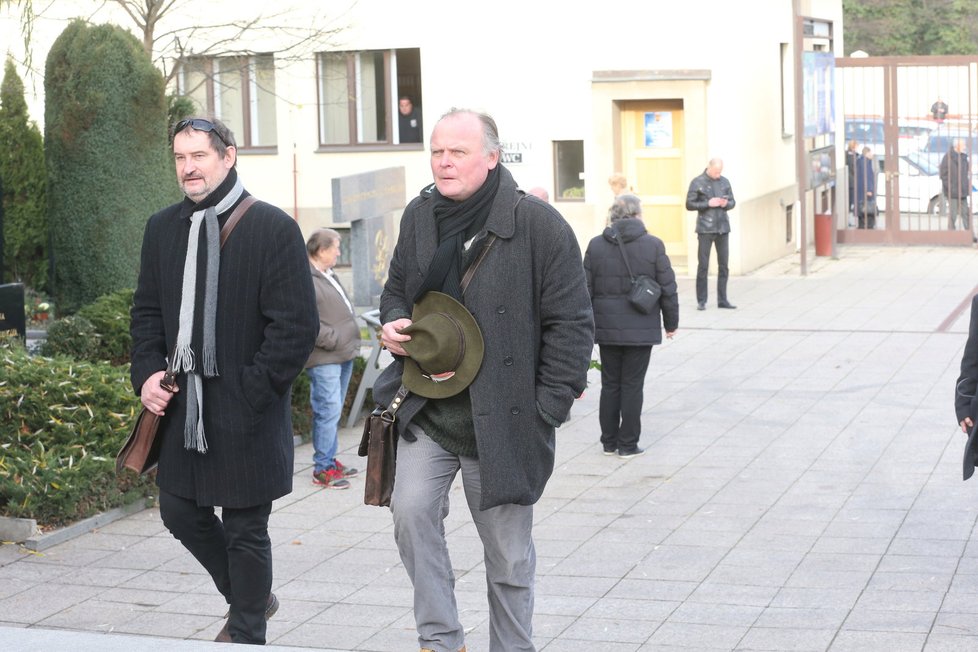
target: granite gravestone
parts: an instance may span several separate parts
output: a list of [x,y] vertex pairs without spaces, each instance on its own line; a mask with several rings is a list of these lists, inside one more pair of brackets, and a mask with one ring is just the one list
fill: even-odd
[[7,336],[18,336],[26,339],[25,293],[24,285],[19,283],[0,285],[0,335]]
[[350,255],[353,271],[353,285],[354,303],[359,306],[377,306],[386,277],[393,248],[396,243],[393,212],[405,207],[405,172],[403,166],[332,179],[332,206],[334,223],[351,222]]

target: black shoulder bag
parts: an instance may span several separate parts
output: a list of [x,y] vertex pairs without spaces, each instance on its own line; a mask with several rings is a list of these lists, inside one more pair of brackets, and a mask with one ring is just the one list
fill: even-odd
[[654,312],[658,305],[662,292],[661,287],[652,277],[645,275],[635,276],[632,272],[624,244],[620,239],[620,235],[616,231],[615,238],[631,281],[631,285],[628,295],[629,304],[637,311],[646,315]]

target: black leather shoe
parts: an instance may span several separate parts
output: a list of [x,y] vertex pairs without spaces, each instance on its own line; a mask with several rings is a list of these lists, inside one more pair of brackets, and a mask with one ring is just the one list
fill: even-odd
[[718,308],[725,309],[735,309],[738,307],[728,302],[721,302],[719,303],[718,304]]
[[697,309],[698,310],[702,311],[706,309],[706,305],[705,301],[698,302]]
[[[277,611],[279,607],[279,602],[274,593],[270,593],[267,603],[265,614],[265,621],[269,620]],[[222,628],[215,639],[215,642],[229,643],[233,642],[230,635],[228,625],[228,621],[226,620]],[[228,613],[225,618],[229,617],[230,613]]]

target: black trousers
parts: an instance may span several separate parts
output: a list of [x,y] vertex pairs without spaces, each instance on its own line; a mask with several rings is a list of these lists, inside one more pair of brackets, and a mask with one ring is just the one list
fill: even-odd
[[711,248],[715,245],[717,256],[718,271],[717,284],[717,297],[718,303],[727,303],[727,284],[729,273],[728,265],[729,255],[729,233],[700,233],[698,237],[698,262],[696,282],[697,303],[705,303],[708,297],[707,280]]
[[268,533],[268,522],[272,503],[245,508],[222,508],[222,517],[218,518],[213,507],[197,505],[195,501],[170,494],[160,489],[160,512],[164,525],[198,561],[211,576],[216,586],[230,605],[228,628],[233,642],[265,645],[266,625],[265,615],[272,582],[271,542]]
[[641,433],[641,416],[644,398],[643,388],[645,375],[650,361],[652,346],[633,346],[599,345],[602,383],[599,406],[599,422],[601,429],[601,443],[607,448],[629,451],[637,447]]

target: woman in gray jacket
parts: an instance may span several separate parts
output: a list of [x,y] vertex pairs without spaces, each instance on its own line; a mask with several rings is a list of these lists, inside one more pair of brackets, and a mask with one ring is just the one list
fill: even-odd
[[[628,458],[643,454],[644,450],[638,446],[640,436],[644,378],[648,367],[652,346],[661,343],[663,324],[668,338],[672,338],[678,327],[678,293],[674,272],[662,241],[648,233],[642,220],[641,200],[633,194],[622,194],[616,198],[610,210],[611,225],[590,241],[585,254],[584,266],[595,319],[595,338],[600,350],[602,384],[599,411],[602,444],[605,454]],[[641,314],[628,301],[631,280],[628,265],[635,276],[644,275],[654,278],[663,290],[658,306],[651,314]],[[622,248],[628,256],[629,265],[625,264]]]
[[346,478],[357,474],[357,469],[347,467],[335,458],[337,447],[337,429],[352,373],[353,362],[360,350],[360,332],[351,302],[332,270],[340,255],[340,236],[335,230],[322,228],[314,232],[306,242],[320,322],[316,345],[306,364],[306,371],[311,381],[310,398],[313,414],[313,435],[314,457],[313,484],[332,489],[346,489],[351,485]]

